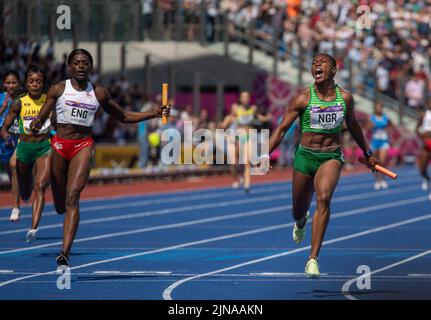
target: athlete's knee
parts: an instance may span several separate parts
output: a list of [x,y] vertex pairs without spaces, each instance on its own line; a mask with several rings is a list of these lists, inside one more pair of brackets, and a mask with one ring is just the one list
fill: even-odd
[[321,191],[323,192],[319,192],[316,196],[316,201],[318,206],[329,207],[330,202],[331,198],[331,193],[326,191]]
[[47,182],[49,181],[38,181],[40,182],[35,182],[34,185],[34,191],[37,192],[41,192],[45,191],[45,190],[47,187],[49,183]]
[[17,167],[16,162],[14,159],[11,159],[9,162],[9,166],[12,172],[16,172]]
[[66,192],[66,200],[65,202],[67,207],[77,207],[79,203],[80,191],[76,189],[73,189]]

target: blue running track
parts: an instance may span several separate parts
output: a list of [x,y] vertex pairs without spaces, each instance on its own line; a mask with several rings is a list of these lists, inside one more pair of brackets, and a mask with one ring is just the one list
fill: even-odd
[[[300,246],[292,241],[291,182],[254,185],[250,194],[228,188],[217,188],[143,196],[131,196],[81,201],[81,221],[71,257],[71,289],[58,290],[55,259],[60,249],[62,238],[62,217],[55,213],[52,205],[46,206],[37,240],[31,244],[25,244],[25,234],[30,224],[30,208],[22,208],[22,220],[15,225],[8,221],[9,210],[0,209],[0,299],[143,299],[147,300],[172,299],[431,299],[431,207],[427,192],[421,191],[421,180],[415,168],[406,167],[399,170],[399,179],[390,183],[390,189],[375,191],[373,177],[370,173],[342,176],[333,199],[331,219],[320,256],[321,278],[317,280],[307,279],[303,271],[309,252],[311,225],[307,224],[307,236]],[[370,281],[359,277],[358,267],[371,269]]]

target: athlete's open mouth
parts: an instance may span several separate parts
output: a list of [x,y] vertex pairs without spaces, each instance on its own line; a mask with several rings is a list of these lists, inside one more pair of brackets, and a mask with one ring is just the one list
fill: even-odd
[[318,79],[322,78],[324,73],[322,68],[318,67],[320,68],[316,68],[314,72],[315,79]]

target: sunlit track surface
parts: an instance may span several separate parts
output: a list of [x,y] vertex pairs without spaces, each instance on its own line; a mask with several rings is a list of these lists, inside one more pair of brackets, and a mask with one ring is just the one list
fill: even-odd
[[[60,249],[63,216],[56,215],[51,204],[46,206],[37,241],[31,244],[24,243],[25,233],[30,222],[30,208],[24,208],[21,222],[14,224],[7,221],[9,210],[0,211],[0,299],[341,299],[431,299],[431,253],[431,208],[427,193],[421,190],[421,179],[413,167],[398,169],[399,179],[391,183],[388,190],[374,191],[371,173],[342,177],[333,199],[331,219],[320,256],[321,279],[308,280],[303,273],[309,250],[311,229],[309,224],[306,238],[300,246],[295,245],[291,237],[292,226],[291,209],[291,182],[255,185],[248,196],[241,190],[222,188],[155,195],[108,198],[81,202],[81,223],[71,257],[71,289],[58,290],[57,285],[58,275],[55,271],[55,258]],[[369,288],[361,288],[358,270],[358,266],[368,266],[371,272]]]

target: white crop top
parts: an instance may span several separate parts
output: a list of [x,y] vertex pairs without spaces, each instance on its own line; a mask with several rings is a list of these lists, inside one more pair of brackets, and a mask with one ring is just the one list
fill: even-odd
[[100,105],[95,95],[94,89],[92,84],[89,81],[87,87],[84,91],[78,91],[73,88],[70,79],[67,78],[63,94],[57,99],[56,108],[57,123],[79,125],[81,126],[92,127],[94,122],[95,115]]

